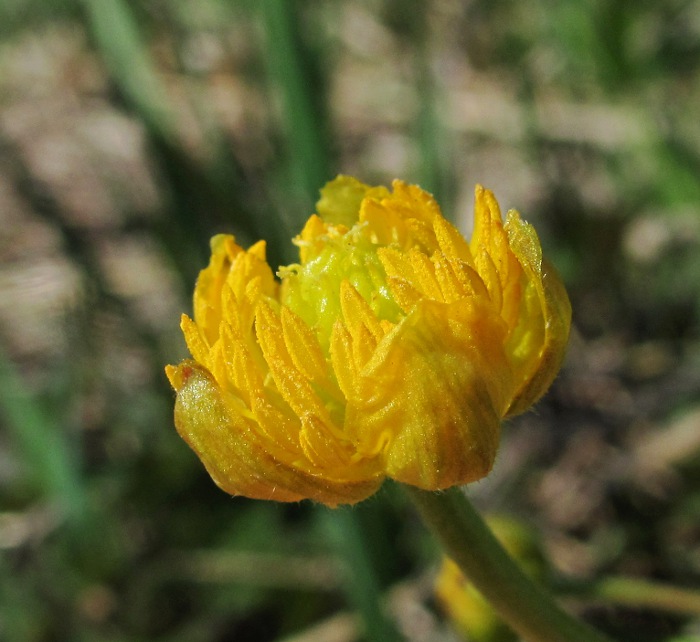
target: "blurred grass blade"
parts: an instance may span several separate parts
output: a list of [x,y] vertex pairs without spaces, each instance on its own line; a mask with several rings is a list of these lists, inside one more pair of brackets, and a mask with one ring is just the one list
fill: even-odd
[[140,115],[150,128],[155,129],[166,141],[174,136],[174,125],[172,116],[164,100],[165,88],[152,64],[150,57],[143,43],[135,20],[127,4],[121,0],[82,0],[87,13],[92,34],[104,61],[124,97]]
[[330,511],[324,508],[317,509],[322,527],[328,535],[342,564],[344,572],[344,588],[351,604],[361,616],[364,624],[364,638],[373,642],[398,642],[401,638],[391,621],[386,618],[382,610],[381,592],[375,571],[371,561],[364,532],[360,524],[356,509],[346,507]]
[[289,148],[290,177],[299,192],[313,204],[317,199],[318,191],[329,178],[329,164],[326,143],[326,119],[322,108],[311,56],[306,56],[298,32],[296,3],[289,0],[263,0],[258,6],[262,16],[266,35],[265,55],[271,82],[279,92],[284,113],[284,126]]
[[38,401],[28,392],[15,367],[1,348],[0,351],[0,408],[5,418],[7,427],[24,458],[24,462],[27,472],[34,477],[34,482],[43,494],[56,503],[64,515],[71,518],[80,519],[84,516],[86,504],[76,459],[56,420],[43,410]]
[[89,22],[92,36],[99,53],[120,93],[144,125],[155,158],[163,177],[163,197],[170,217],[157,231],[175,259],[174,263],[187,287],[208,259],[207,248],[213,222],[235,218],[236,232],[250,242],[269,234],[273,254],[279,244],[277,240],[279,226],[273,217],[254,211],[243,172],[215,120],[210,117],[208,124],[200,123],[208,138],[212,158],[196,158],[182,142],[178,133],[174,107],[167,102],[167,92],[128,3],[123,0],[82,0]]
[[448,191],[447,167],[451,161],[447,142],[441,123],[437,107],[440,97],[439,90],[432,64],[430,22],[425,19],[430,10],[429,3],[424,0],[412,0],[401,19],[405,33],[407,49],[413,49],[416,88],[420,103],[416,121],[414,135],[417,140],[419,155],[418,180],[422,187],[433,194],[446,213],[451,213],[452,198]]
[[420,160],[419,181],[422,187],[434,195],[437,200],[441,204],[446,215],[450,216],[452,201],[448,193],[446,164],[444,159],[450,160],[446,146],[439,117],[436,108],[436,96],[437,92],[429,61],[426,57],[428,53],[422,52],[418,73],[418,88],[421,102],[417,125],[418,130],[417,135],[418,139]]

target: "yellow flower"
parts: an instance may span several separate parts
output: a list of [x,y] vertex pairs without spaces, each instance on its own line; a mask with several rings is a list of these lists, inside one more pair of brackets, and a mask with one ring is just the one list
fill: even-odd
[[245,251],[228,234],[213,237],[211,264],[201,272],[194,292],[194,320],[183,315],[182,328],[193,359],[165,369],[177,395],[174,419],[179,432],[199,456],[216,483],[230,494],[285,502],[309,498],[332,506],[360,501],[376,491],[386,477],[425,489],[441,489],[483,478],[491,469],[497,450],[501,419],[524,411],[544,393],[559,369],[569,332],[570,305],[562,283],[542,255],[536,231],[511,210],[504,225],[493,193],[477,186],[474,234],[469,244],[444,217],[433,198],[419,188],[395,180],[392,192],[341,175],[323,188],[317,209],[295,241],[300,251],[300,263],[280,268],[277,280],[265,259],[265,243],[260,241]]

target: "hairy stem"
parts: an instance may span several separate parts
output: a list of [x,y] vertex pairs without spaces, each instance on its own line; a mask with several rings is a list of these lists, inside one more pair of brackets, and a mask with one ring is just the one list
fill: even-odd
[[441,542],[446,552],[459,566],[472,583],[491,604],[509,626],[529,642],[611,642],[608,638],[562,610],[549,594],[525,575],[495,538],[488,527],[461,490],[455,487],[440,493],[429,492],[405,485],[405,490],[414,502],[424,520]]

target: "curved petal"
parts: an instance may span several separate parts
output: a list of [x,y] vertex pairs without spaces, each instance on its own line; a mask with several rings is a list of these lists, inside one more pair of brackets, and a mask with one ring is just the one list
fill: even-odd
[[445,304],[425,300],[380,343],[374,357],[362,371],[354,395],[348,399],[346,426],[356,432],[366,452],[381,451],[387,476],[426,489],[439,489],[476,480],[486,475],[493,464],[499,440],[499,426],[505,398],[511,387],[507,361],[501,347],[506,328],[502,322],[488,307],[467,301]]
[[222,311],[220,303],[221,299],[221,293],[229,273],[232,262],[239,253],[243,251],[235,242],[235,238],[231,235],[219,234],[211,238],[210,244],[212,252],[209,265],[199,273],[193,296],[193,308],[194,320],[209,345],[213,345],[217,337]]
[[514,416],[526,410],[545,393],[558,373],[564,358],[569,337],[571,317],[571,305],[564,286],[555,269],[542,255],[539,240],[533,227],[521,220],[518,212],[510,211],[505,226],[512,252],[522,267],[526,283],[520,307],[520,323],[511,340],[510,351],[521,364],[515,364],[519,381],[512,401],[507,412],[507,416]]
[[537,295],[544,319],[544,336],[540,344],[535,347],[528,372],[523,374],[521,387],[517,390],[505,416],[509,417],[522,413],[539,400],[553,382],[560,368],[565,356],[570,332],[571,306],[566,290],[555,269],[547,260],[543,260],[540,278],[534,281]]
[[255,421],[242,403],[221,390],[208,372],[193,361],[184,361],[178,367],[168,367],[168,376],[177,393],[175,409],[175,424],[180,435],[196,453],[217,485],[232,495],[241,495],[251,498],[289,502],[309,498],[332,506],[355,503],[374,493],[382,482],[382,476],[346,480],[329,478],[300,469],[282,453],[258,434]]
[[388,196],[388,190],[383,187],[372,187],[364,184],[353,177],[340,175],[328,183],[321,189],[321,199],[316,203],[317,212],[323,221],[338,225],[343,225],[350,228],[357,222],[361,204],[365,197],[380,198]]

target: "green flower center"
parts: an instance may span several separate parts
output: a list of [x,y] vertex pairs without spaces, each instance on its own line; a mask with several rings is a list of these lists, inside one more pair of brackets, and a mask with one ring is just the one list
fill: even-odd
[[324,241],[324,247],[315,257],[303,264],[295,264],[279,270],[283,281],[282,302],[316,330],[321,346],[328,348],[331,331],[335,320],[342,317],[340,298],[341,281],[348,280],[366,300],[377,317],[394,322],[399,319],[401,312],[388,287],[386,273],[377,254],[378,244],[372,242],[363,223],[357,223],[346,233],[331,233]]

